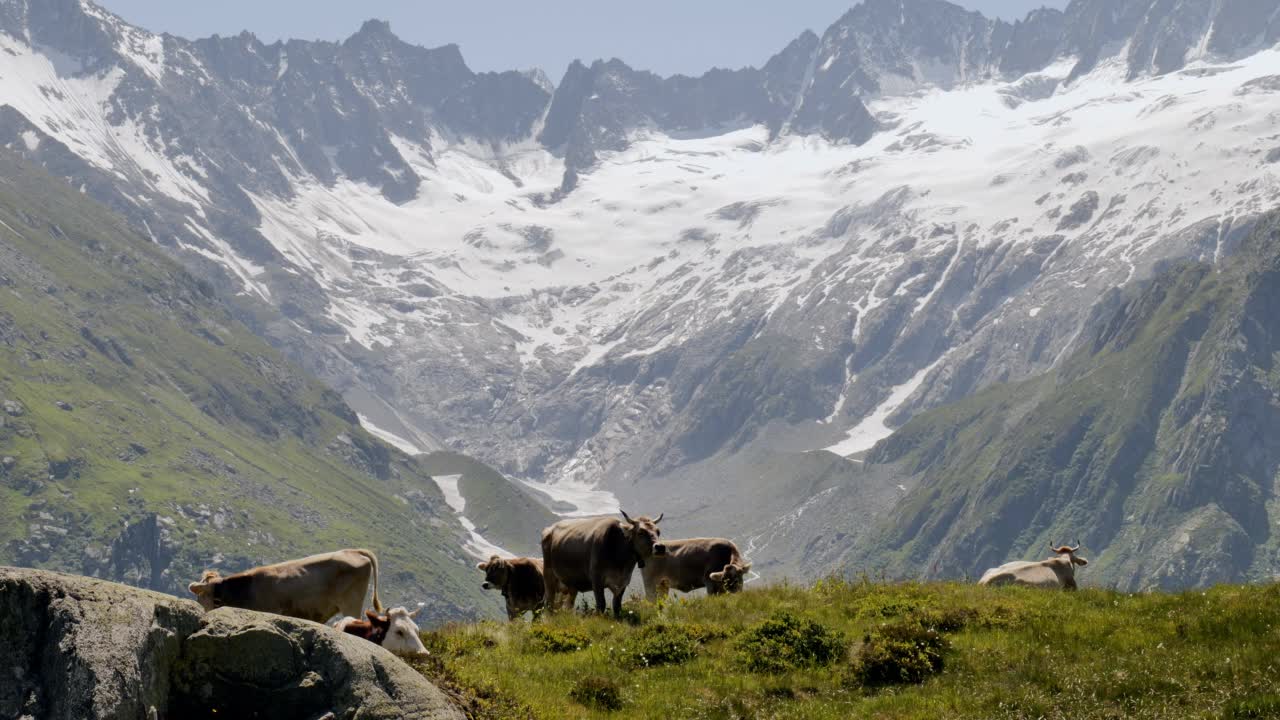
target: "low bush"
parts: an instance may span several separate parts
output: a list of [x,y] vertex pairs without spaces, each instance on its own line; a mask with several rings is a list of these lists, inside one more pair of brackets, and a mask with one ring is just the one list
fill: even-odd
[[1280,718],[1280,695],[1270,694],[1257,695],[1233,701],[1227,705],[1222,715],[1223,720],[1247,720]]
[[643,627],[635,636],[624,645],[615,650],[614,655],[616,661],[626,667],[637,668],[678,664],[691,660],[696,654],[696,640],[684,625],[656,624]]
[[545,625],[537,625],[531,627],[527,634],[529,648],[537,652],[550,653],[566,653],[586,649],[592,644],[590,638],[583,634],[570,630],[557,628]]
[[851,679],[858,684],[873,687],[898,684],[918,684],[943,670],[944,656],[950,645],[946,638],[935,628],[922,625],[919,619],[912,618],[882,626],[867,638],[856,654],[851,667]]
[[780,673],[799,668],[827,665],[841,658],[845,651],[844,641],[840,634],[811,619],[797,616],[789,612],[783,611],[743,633],[738,642],[738,649],[744,658],[748,668],[754,672]]
[[624,704],[619,686],[616,682],[607,678],[597,677],[587,677],[577,681],[569,693],[570,698],[576,702],[588,708],[606,711],[616,711],[622,709]]

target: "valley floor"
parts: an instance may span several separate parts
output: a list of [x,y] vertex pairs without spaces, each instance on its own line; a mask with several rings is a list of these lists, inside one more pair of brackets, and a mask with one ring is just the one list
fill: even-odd
[[625,621],[567,612],[533,624],[525,622],[457,625],[424,634],[433,659],[419,668],[466,703],[471,718],[1262,718],[1280,717],[1280,586],[1223,586],[1178,594],[1130,594],[1090,589],[1071,594],[953,584],[882,584],[836,580],[805,588],[784,585],[723,596],[653,605],[629,602]]

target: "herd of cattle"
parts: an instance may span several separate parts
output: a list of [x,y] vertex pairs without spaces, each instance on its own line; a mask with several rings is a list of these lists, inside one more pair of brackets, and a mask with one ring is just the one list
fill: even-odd
[[[648,600],[665,596],[672,588],[685,593],[701,588],[712,594],[740,591],[750,567],[732,541],[720,537],[662,541],[659,526],[663,516],[630,518],[624,511],[621,519],[604,517],[562,520],[542,530],[542,559],[493,557],[477,566],[485,575],[483,588],[501,590],[511,621],[528,612],[572,608],[579,593],[593,592],[597,612],[606,612],[605,591],[611,591],[614,616],[621,616],[622,597],[638,567]],[[383,609],[378,590],[378,559],[369,550],[349,549],[260,567],[225,577],[208,570],[188,588],[206,610],[227,606],[267,612],[323,623],[338,615],[335,629],[369,640],[396,654],[409,657],[427,654],[414,621],[418,613],[402,607]],[[1050,588],[1075,589],[1074,567],[1088,562],[1076,556],[1078,545],[1050,546],[1055,556],[1040,562],[1015,561],[987,571],[978,583],[984,585],[1016,584]],[[372,610],[364,611],[364,599],[372,579]]]

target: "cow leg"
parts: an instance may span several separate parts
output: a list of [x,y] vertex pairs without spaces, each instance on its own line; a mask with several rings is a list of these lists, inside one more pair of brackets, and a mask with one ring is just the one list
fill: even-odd
[[514,621],[523,613],[512,602],[508,602],[506,608],[509,621]]
[[[625,588],[612,588],[612,607],[615,618],[621,618],[622,614],[622,604]],[[601,592],[601,597],[604,595]]]
[[660,595],[659,589],[662,587],[662,583],[647,575],[642,575],[642,579],[647,600],[653,602],[659,599]]
[[552,612],[560,608],[556,605],[556,598],[561,591],[561,587],[558,578],[548,569],[544,574],[544,595],[546,599],[548,612]]
[[725,592],[725,587],[723,583],[712,580],[709,574],[704,577],[704,586],[708,595],[717,595]]
[[602,614],[606,612],[605,593],[605,586],[601,583],[593,583],[593,592],[595,599],[597,612]]

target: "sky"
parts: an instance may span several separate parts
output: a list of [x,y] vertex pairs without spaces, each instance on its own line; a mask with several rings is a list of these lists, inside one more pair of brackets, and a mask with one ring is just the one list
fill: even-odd
[[[573,59],[591,60],[618,57],[634,67],[667,75],[677,73],[698,75],[713,67],[759,66],[807,28],[820,34],[854,4],[853,0],[645,0],[463,0],[217,0],[95,0],[100,4],[141,28],[190,38],[236,34],[247,29],[267,42],[287,38],[340,40],[356,32],[366,18],[389,20],[395,33],[406,41],[430,47],[458,43],[469,66],[478,71],[542,68],[556,82]],[[1015,19],[1042,5],[1064,7],[1066,0],[958,0],[960,4],[993,16]]]

